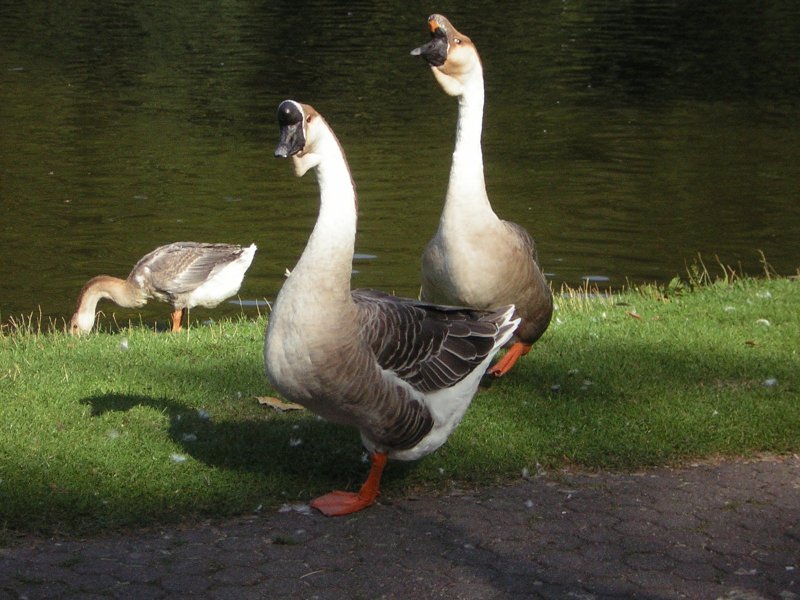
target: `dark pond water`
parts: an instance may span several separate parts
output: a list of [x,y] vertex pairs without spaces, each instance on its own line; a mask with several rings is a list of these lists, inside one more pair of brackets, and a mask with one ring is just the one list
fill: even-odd
[[[759,274],[759,250],[780,274],[794,274],[800,263],[800,6],[797,2],[541,1],[509,12],[507,3],[336,2],[332,1],[159,3],[151,0],[55,3],[0,1],[0,320],[31,312],[58,319],[70,316],[80,286],[99,272],[124,277],[139,257],[158,245],[180,240],[257,243],[260,248],[240,293],[246,304],[275,296],[286,268],[295,265],[318,209],[314,176],[297,181],[288,163],[271,157],[277,134],[274,113],[279,101],[291,97],[314,105],[334,127],[348,155],[359,191],[361,212],[355,285],[416,295],[420,252],[436,227],[447,180],[456,116],[456,102],[442,93],[421,61],[407,53],[427,38],[426,15],[437,9],[474,40],[484,61],[487,97],[484,125],[484,156],[488,189],[496,212],[527,227],[538,241],[542,263],[555,284],[580,284],[583,277],[608,278],[608,285],[671,279],[699,254]],[[228,304],[213,312],[196,311],[197,318],[257,310]],[[165,305],[149,305],[144,317],[166,319]],[[137,314],[116,309],[125,318]]]

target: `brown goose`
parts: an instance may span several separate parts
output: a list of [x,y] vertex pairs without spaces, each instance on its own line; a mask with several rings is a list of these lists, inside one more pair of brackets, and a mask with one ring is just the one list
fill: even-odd
[[194,306],[213,307],[238,292],[245,273],[252,261],[257,248],[254,243],[245,249],[238,245],[188,242],[177,242],[157,248],[138,261],[126,279],[101,274],[88,281],[80,292],[77,309],[71,320],[71,333],[76,334],[89,332],[94,325],[96,304],[102,299],[108,299],[120,306],[127,308],[141,307],[151,298],[172,304],[172,332],[180,331],[183,315]]
[[357,218],[357,200],[348,164],[337,138],[322,116],[310,106],[286,99],[277,110],[281,133],[275,156],[292,159],[297,177],[314,168],[321,194],[318,219],[300,259],[284,283],[274,303],[267,328],[264,352],[266,373],[273,387],[287,398],[306,407],[333,422],[356,426],[371,457],[370,474],[358,493],[336,491],[314,499],[310,505],[327,515],[340,515],[358,511],[372,504],[378,493],[381,475],[388,458],[412,460],[430,453],[443,444],[462,418],[492,357],[510,337],[518,321],[512,317],[513,305],[490,311],[438,306],[374,291],[350,289]]
[[459,109],[455,146],[445,202],[438,229],[423,253],[421,297],[427,301],[489,309],[513,303],[521,320],[509,350],[488,372],[499,377],[508,372],[520,356],[524,355],[549,326],[553,307],[552,294],[539,265],[534,241],[525,229],[515,223],[499,219],[492,209],[485,187],[481,142],[484,95],[483,72],[480,58],[472,40],[456,30],[444,16],[435,14],[428,19],[432,39],[426,44],[412,51],[412,55],[420,55],[428,62],[437,81],[447,94],[459,98]]

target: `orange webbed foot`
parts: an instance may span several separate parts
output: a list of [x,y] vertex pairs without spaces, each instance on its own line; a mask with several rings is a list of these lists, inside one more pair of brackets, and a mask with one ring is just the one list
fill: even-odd
[[523,356],[529,352],[532,346],[531,344],[525,344],[521,342],[515,342],[501,359],[497,363],[487,370],[487,373],[496,377],[500,377],[506,374],[512,368],[519,358]]
[[366,508],[374,503],[376,498],[364,498],[358,493],[342,491],[337,490],[316,498],[310,502],[310,506],[316,509],[327,516],[340,516],[357,512]]
[[327,516],[339,516],[357,512],[372,505],[378,496],[382,472],[388,460],[388,456],[384,453],[373,453],[371,457],[371,468],[367,479],[358,493],[339,491],[334,491],[314,499],[310,502],[310,506],[318,510]]

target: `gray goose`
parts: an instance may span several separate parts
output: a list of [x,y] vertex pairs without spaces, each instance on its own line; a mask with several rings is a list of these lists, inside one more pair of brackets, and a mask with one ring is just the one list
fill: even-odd
[[488,372],[500,377],[510,370],[520,356],[525,355],[548,327],[553,309],[552,293],[540,267],[534,240],[519,224],[499,219],[492,209],[485,186],[481,144],[484,92],[483,72],[480,58],[473,42],[459,31],[442,15],[434,14],[428,20],[432,40],[410,53],[424,57],[431,68],[436,80],[448,95],[458,97],[459,107],[456,140],[446,197],[437,232],[424,250],[421,263],[422,278],[421,298],[431,302],[461,305],[487,309],[513,303],[521,320],[508,351]]
[[180,331],[183,317],[187,310],[196,306],[212,308],[238,292],[244,276],[252,261],[257,248],[255,243],[246,248],[230,244],[187,242],[176,242],[156,248],[139,260],[126,279],[103,275],[96,276],[86,283],[79,294],[77,309],[71,319],[71,333],[78,334],[90,332],[94,324],[96,306],[100,299],[109,299],[120,307],[135,308],[143,306],[151,297],[173,306],[171,331]]
[[510,305],[491,311],[439,306],[371,290],[350,290],[357,218],[357,198],[346,157],[332,129],[313,107],[288,99],[278,106],[280,139],[274,155],[284,158],[291,157],[297,177],[314,168],[320,192],[319,216],[302,255],[284,283],[272,307],[264,347],[265,371],[272,386],[288,399],[301,404],[330,421],[357,427],[371,458],[370,474],[358,493],[335,491],[313,500],[310,505],[328,516],[352,513],[373,504],[378,494],[381,475],[388,458],[411,461],[432,452],[444,443],[459,422],[477,390],[478,384],[495,353],[510,338],[517,323]]

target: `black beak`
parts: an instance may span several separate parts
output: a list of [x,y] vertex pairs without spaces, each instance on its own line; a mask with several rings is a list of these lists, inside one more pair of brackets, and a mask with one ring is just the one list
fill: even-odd
[[427,43],[411,51],[411,55],[418,56],[422,56],[428,63],[431,67],[438,67],[444,64],[447,60],[448,44],[447,36],[441,27],[432,32],[432,39]]
[[274,152],[274,157],[287,158],[303,150],[305,144],[305,140],[301,123],[294,125],[282,126],[280,130],[280,138]]
[[274,152],[274,157],[287,158],[294,155],[303,150],[305,143],[305,138],[303,128],[303,114],[298,104],[292,101],[283,101],[278,108],[278,121],[280,129],[280,138]]

